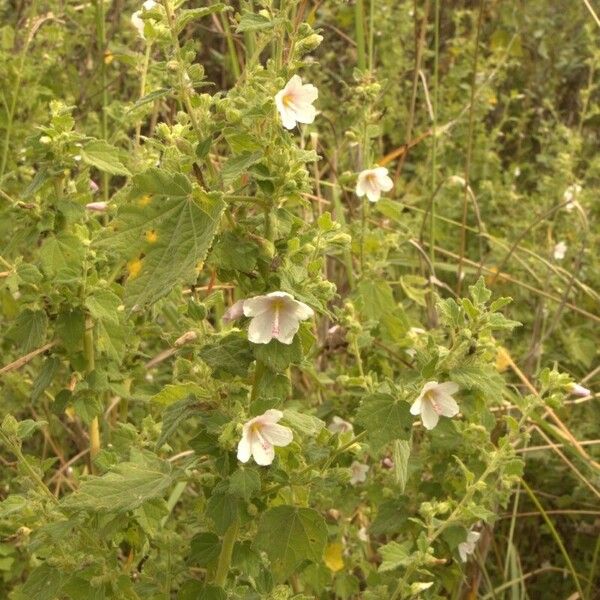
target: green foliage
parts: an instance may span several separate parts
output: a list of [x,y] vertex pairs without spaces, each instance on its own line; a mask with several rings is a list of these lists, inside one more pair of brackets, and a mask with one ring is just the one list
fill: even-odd
[[[596,598],[599,563],[594,509],[598,493],[598,417],[593,391],[597,386],[598,293],[599,65],[596,24],[587,2],[468,3],[439,1],[198,3],[162,0],[148,9],[135,1],[78,3],[24,0],[0,6],[0,531],[0,597],[9,600],[355,600],[540,597]],[[362,170],[386,166],[393,185],[376,203],[356,194]],[[285,110],[299,111],[304,101],[284,94],[296,76],[318,89],[318,97],[293,129],[283,127]]]

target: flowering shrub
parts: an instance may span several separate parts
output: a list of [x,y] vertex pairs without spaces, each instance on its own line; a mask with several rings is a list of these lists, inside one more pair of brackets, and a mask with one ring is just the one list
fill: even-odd
[[[523,215],[505,213],[517,195],[506,148],[493,148],[486,130],[509,138],[510,101],[500,118],[494,108],[523,49],[518,33],[492,31],[483,69],[496,87],[484,82],[473,61],[482,20],[466,9],[447,8],[411,15],[413,2],[383,4],[380,30],[374,2],[367,21],[362,0],[351,11],[344,3],[207,3],[146,0],[142,6],[97,0],[74,7],[50,1],[48,12],[25,2],[0,31],[6,81],[1,126],[5,139],[0,170],[0,301],[1,393],[0,592],[9,599],[160,599],[457,598],[486,587],[485,598],[510,590],[516,598],[525,579],[514,542],[519,496],[527,495],[558,545],[561,584],[566,592],[592,599],[599,545],[595,545],[588,582],[578,572],[534,490],[523,477],[527,447],[534,434],[568,448],[578,487],[572,496],[597,495],[598,464],[564,423],[561,412],[568,393],[590,399],[591,391],[578,381],[590,364],[577,345],[595,338],[560,332],[567,358],[553,355],[559,333],[538,296],[563,312],[597,323],[592,265],[587,285],[579,279],[586,246],[570,272],[565,265],[583,235],[558,222],[558,209],[588,227],[585,189],[575,181],[563,154],[545,150],[537,194],[561,197],[541,219],[557,219],[544,258],[516,249],[531,227],[511,246],[499,241]],[[537,131],[552,148],[585,143],[585,114],[577,131]],[[412,17],[419,46],[411,60],[389,50],[392,33],[405,35]],[[447,104],[440,100],[440,33],[447,47]],[[513,511],[503,559],[494,543],[507,509]],[[507,265],[514,254],[525,274],[508,275]],[[540,263],[551,266],[546,288],[539,278]],[[422,93],[425,119],[418,117],[414,104]],[[341,31],[354,21],[356,43]],[[560,172],[561,191],[553,190],[552,171]],[[495,549],[501,566],[485,567]],[[518,295],[515,304],[499,288]],[[528,154],[522,162],[538,169]],[[569,298],[573,287],[583,300]]]

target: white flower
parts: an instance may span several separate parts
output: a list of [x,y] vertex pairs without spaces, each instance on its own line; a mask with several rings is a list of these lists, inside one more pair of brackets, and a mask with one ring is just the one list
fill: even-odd
[[452,395],[458,391],[459,387],[455,382],[447,382],[439,384],[435,381],[430,381],[425,384],[417,398],[410,408],[410,413],[414,415],[421,415],[421,419],[424,427],[429,430],[433,429],[437,425],[440,415],[448,417],[452,417],[459,413],[459,408]]
[[367,473],[370,468],[368,465],[354,461],[351,465],[350,469],[351,473],[350,483],[353,485],[364,482],[366,479]]
[[222,318],[222,322],[228,323],[241,318],[244,314],[243,310],[244,300],[239,300],[233,304],[225,313]]
[[466,562],[469,555],[473,553],[475,549],[477,543],[481,535],[479,532],[473,531],[469,531],[467,535],[466,541],[459,544],[458,547],[459,554],[462,562]]
[[281,117],[282,123],[284,127],[291,130],[299,123],[309,124],[314,121],[316,114],[316,109],[312,104],[318,97],[318,90],[313,84],[302,84],[302,80],[298,75],[294,75],[287,83],[284,88],[277,93],[275,97],[275,103]]
[[339,434],[349,432],[353,432],[353,425],[349,422],[345,420],[338,416],[333,416],[331,422],[328,426],[328,430],[333,433],[337,433]]
[[140,16],[144,11],[153,9],[159,4],[154,0],[145,0],[142,6],[142,9],[134,12],[131,17],[131,21],[133,25],[137,30],[139,35],[142,39],[145,39],[144,29],[145,25],[145,21]]
[[391,190],[393,186],[393,182],[388,175],[388,170],[384,167],[377,167],[373,169],[363,170],[358,176],[356,187],[356,195],[362,198],[365,194],[370,202],[377,202],[380,198],[382,192],[386,192]]
[[363,525],[358,531],[357,538],[363,542],[368,543],[370,540],[367,528]]
[[252,342],[258,344],[267,344],[274,338],[286,345],[291,344],[295,335],[299,328],[300,322],[313,316],[314,312],[308,305],[294,299],[290,294],[279,291],[248,299],[243,302],[243,312],[246,317],[252,318],[248,332],[248,339]]
[[580,384],[574,383],[569,384],[569,391],[571,394],[583,397],[591,396],[591,391]]
[[553,255],[555,260],[559,261],[564,259],[567,250],[567,246],[565,242],[561,241],[562,242],[559,242],[555,245]]
[[242,436],[237,449],[237,459],[244,463],[248,462],[252,455],[257,464],[263,466],[270,465],[274,459],[274,446],[284,447],[291,443],[293,439],[292,431],[287,427],[276,424],[284,416],[281,411],[274,409],[269,409],[262,415],[252,418],[244,424]]
[[573,184],[567,187],[563,195],[563,199],[566,203],[564,208],[570,213],[575,207],[577,202],[576,197],[581,193],[582,189],[581,185],[577,184]]
[[92,202],[87,204],[86,203],[86,208],[88,211],[95,212],[103,213],[107,211],[109,205],[105,202]]

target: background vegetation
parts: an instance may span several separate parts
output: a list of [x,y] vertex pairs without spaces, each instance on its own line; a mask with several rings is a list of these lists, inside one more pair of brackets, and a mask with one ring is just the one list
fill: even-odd
[[[149,11],[143,40],[130,20],[140,6],[129,0],[66,2],[59,0],[0,0],[0,409],[4,418],[0,448],[0,596],[10,598],[394,598],[398,597],[597,598],[600,593],[600,477],[598,383],[600,117],[600,22],[589,1],[342,0],[164,4]],[[288,351],[274,342],[262,349],[247,343],[243,324],[223,325],[222,315],[235,300],[281,288],[317,310]],[[239,469],[234,450],[245,419],[274,406],[283,408],[296,440],[269,469]],[[444,420],[431,436],[403,420],[423,381],[444,377],[460,384],[462,420]],[[317,121],[293,134],[281,129],[272,98],[295,72],[319,88]],[[395,188],[373,206],[354,195],[356,173],[377,163],[388,167]],[[293,514],[300,519],[306,539],[295,530],[297,560],[276,543]],[[483,535],[467,567],[458,560],[457,546],[473,524]],[[350,486],[347,472],[354,459],[371,465],[366,483]],[[333,435],[322,426],[336,414],[353,423],[355,434]],[[571,380],[593,390],[582,398],[565,397]],[[491,306],[482,281],[496,298],[512,297],[512,304]],[[92,202],[108,202],[107,211],[85,209]],[[312,512],[273,514],[273,506]]]

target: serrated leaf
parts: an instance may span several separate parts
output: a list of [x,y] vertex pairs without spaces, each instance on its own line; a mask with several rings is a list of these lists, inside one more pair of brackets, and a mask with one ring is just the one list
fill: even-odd
[[455,382],[462,388],[469,390],[474,389],[482,393],[488,401],[499,400],[502,396],[505,386],[503,378],[491,365],[481,364],[472,364],[455,368],[450,371],[450,379]]
[[82,270],[82,264],[86,254],[86,250],[81,240],[74,235],[63,232],[58,235],[48,237],[43,243],[39,251],[42,268],[47,275],[54,278],[56,282],[67,282],[78,279]]
[[194,536],[191,541],[190,548],[190,555],[189,559],[192,563],[201,567],[207,567],[216,561],[220,553],[221,545],[219,538],[216,534],[209,532],[204,532]]
[[179,10],[176,22],[176,30],[179,34],[189,23],[209,15],[221,12],[225,10],[231,10],[224,3],[217,3],[207,7],[188,9]]
[[79,489],[65,499],[62,503],[65,508],[93,512],[109,512],[114,514],[121,513],[135,509],[150,499],[162,497],[175,479],[169,462],[156,460],[151,463],[145,464],[130,462],[124,462],[113,467],[112,471],[100,477],[89,477],[82,481]]
[[200,407],[194,395],[191,395],[186,398],[169,405],[163,414],[163,421],[160,435],[156,443],[157,452],[170,438],[175,431],[195,413],[199,411]]
[[115,147],[102,140],[98,140],[86,144],[81,150],[81,156],[83,161],[89,165],[95,167],[101,171],[114,175],[118,175],[131,176],[130,172],[122,163],[119,159],[119,150]]
[[266,16],[262,14],[246,11],[244,11],[240,19],[240,21],[236,29],[238,33],[249,31],[258,31],[270,29],[274,26],[274,22]]
[[92,290],[90,294],[85,300],[85,305],[94,319],[108,321],[114,323],[118,322],[119,318],[118,308],[122,303],[120,298],[113,292],[109,289],[105,288],[98,288]]
[[39,398],[51,383],[57,371],[61,361],[55,357],[49,357],[44,362],[40,371],[33,384],[31,392],[31,400],[36,402]]
[[51,566],[47,563],[44,563],[32,571],[24,585],[13,597],[17,600],[54,600],[59,594],[63,578],[62,573],[57,569]]
[[44,311],[38,310],[25,309],[20,313],[12,327],[7,331],[6,335],[17,343],[25,353],[32,351],[42,345],[45,340],[48,323],[48,319]]
[[273,371],[283,371],[288,368],[290,364],[297,364],[301,362],[302,358],[302,347],[299,335],[296,335],[291,344],[282,344],[277,340],[273,340],[267,344],[258,344],[254,345],[254,354],[257,360],[265,364]]
[[405,566],[410,556],[410,552],[412,545],[412,541],[405,541],[400,543],[393,541],[379,548],[379,552],[384,560],[379,567],[380,572],[390,571],[400,566]]
[[378,450],[386,444],[397,439],[409,440],[411,433],[413,418],[410,414],[408,403],[395,398],[388,394],[376,393],[364,398],[357,413],[357,419],[366,429],[374,450]]
[[324,551],[327,539],[327,526],[322,516],[315,510],[308,508],[301,508],[283,505],[268,510],[262,515],[255,540],[256,546],[266,552],[270,560],[274,573],[279,580],[285,580],[305,560],[320,562]]
[[213,371],[217,375],[222,372],[241,377],[245,376],[254,357],[249,343],[244,334],[237,332],[233,332],[202,347],[199,352],[199,356]]
[[261,486],[260,474],[254,469],[241,467],[231,475],[229,479],[229,485],[228,489],[230,494],[241,498],[247,502],[260,490]]
[[153,396],[151,400],[161,406],[167,407],[177,402],[182,400],[191,395],[205,397],[205,392],[201,387],[194,383],[183,383],[181,384],[171,384],[167,385],[159,392]]
[[228,160],[223,167],[221,173],[224,185],[227,186],[234,182],[239,176],[248,170],[248,168],[257,162],[262,158],[262,151],[256,151],[254,152],[245,152]]
[[183,174],[157,168],[151,168],[141,173],[136,175],[133,179],[134,188],[141,194],[176,197],[186,197],[192,193],[192,187],[188,178]]
[[190,185],[184,176],[161,173],[157,177],[154,169],[154,176],[147,172],[136,179],[136,185],[150,194],[170,194],[170,197],[155,197],[148,202],[135,202],[122,206],[112,226],[115,232],[97,241],[97,245],[115,252],[128,259],[136,259],[137,265],[135,271],[131,270],[125,288],[125,303],[129,308],[140,307],[153,303],[171,291],[173,287],[186,281],[192,283],[196,275],[196,269],[204,258],[212,242],[224,204],[218,196],[201,193],[195,198],[189,195]]
[[320,419],[314,416],[296,411],[291,409],[287,409],[283,411],[284,413],[284,420],[294,429],[305,435],[314,436],[318,434],[325,426],[325,423]]

